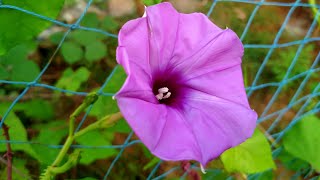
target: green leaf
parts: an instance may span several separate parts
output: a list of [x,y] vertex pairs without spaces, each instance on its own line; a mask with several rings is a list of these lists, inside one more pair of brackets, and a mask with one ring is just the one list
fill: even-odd
[[243,143],[236,147],[230,149],[226,151],[221,155],[221,159],[224,165],[225,169],[229,172],[237,172],[250,174],[255,173],[262,172],[271,168],[276,168],[272,158],[271,148],[267,140],[263,134],[257,128],[252,137],[248,139]]
[[81,30],[75,30],[77,31],[73,31],[70,35],[71,39],[83,46],[86,46],[87,44],[96,43],[94,42],[100,41],[106,39],[106,38],[107,37],[102,34],[96,32]]
[[14,65],[12,71],[11,80],[18,81],[33,81],[37,76],[40,72],[38,65],[31,61],[21,61],[21,63],[17,64]]
[[[18,141],[27,142],[28,140],[27,136],[27,132],[24,126],[19,119],[13,112],[9,113],[9,114],[5,120],[5,124],[9,127],[9,132],[10,140],[13,141]],[[13,143],[12,142],[11,147],[13,151],[23,151],[36,159],[39,159],[39,157],[34,150],[30,144],[25,143],[19,144],[21,143]],[[2,117],[7,110],[9,105],[5,103],[1,103],[0,106],[0,116]],[[0,131],[1,137],[0,135],[0,140],[5,140],[5,136],[2,136],[3,132],[3,130],[1,127]],[[0,147],[0,152],[5,152],[6,150],[6,146],[2,145]]]
[[123,85],[125,81],[127,76],[123,68],[124,67],[118,66],[115,72],[111,78],[107,85],[104,89],[103,91],[106,92],[111,93],[115,93],[120,90],[120,89]]
[[40,72],[40,70],[38,66],[35,62],[32,61],[27,59],[28,56],[30,52],[32,52],[34,48],[34,44],[21,44],[9,50],[8,53],[0,57],[1,61],[0,62],[0,74],[6,79],[16,81],[33,81],[37,76]]
[[[89,114],[99,119],[109,114],[119,112],[119,109],[117,105],[117,102],[110,97],[105,96],[101,96],[96,102],[93,107]],[[114,74],[111,78],[107,85],[104,89],[104,92],[112,93],[116,93],[122,86],[126,78],[126,75],[122,67],[119,66]],[[120,120],[116,125],[109,129],[113,132],[118,132],[127,133],[131,131],[131,129],[125,120]]]
[[146,164],[143,168],[144,171],[148,169],[149,169],[154,166],[159,162],[160,162],[160,159],[156,157],[152,157],[154,158],[150,161],[148,161],[150,162]]
[[[114,113],[119,112],[119,109],[115,100],[112,99],[112,97],[100,96],[98,100],[95,103],[89,114],[89,115],[94,116],[98,119],[105,117],[107,115]],[[107,130],[111,132],[116,132],[127,133],[131,132],[131,129],[125,120],[121,119],[123,120],[120,120],[111,128]]]
[[107,52],[107,47],[102,42],[98,41],[93,43],[86,45],[85,47],[86,49],[85,54],[85,58],[89,61],[94,62],[92,61],[97,61],[101,59],[105,56],[106,56]]
[[6,71],[5,67],[1,66],[1,63],[0,65],[0,79],[4,80],[5,79],[9,79],[9,77],[10,77],[8,72]]
[[162,1],[160,0],[143,0],[143,3],[147,6],[149,6],[160,3]]
[[61,53],[66,62],[69,62],[67,63],[72,64],[76,62],[81,60],[83,58],[83,54],[84,54],[83,50],[80,45],[77,44],[72,42],[64,42],[62,45],[61,49]]
[[[112,145],[111,141],[112,141],[113,137],[113,133],[107,132],[107,130],[103,130],[105,131],[91,131],[82,136],[78,137],[75,141],[81,145],[90,146],[101,146]],[[82,150],[81,148],[80,162],[81,164],[85,164],[87,165],[99,159],[104,159],[115,155],[117,151],[115,149],[109,148],[83,148]]]
[[4,89],[0,89],[0,96],[3,96],[3,98],[6,93]]
[[78,180],[98,180],[95,178],[90,177],[87,177],[83,178]]
[[[27,14],[21,11],[7,8],[1,8],[0,13],[0,49],[0,55],[4,54],[10,49],[20,43],[31,40],[36,36],[42,31],[51,25],[52,23],[47,20],[43,20],[39,18],[32,15]],[[33,0],[24,1],[18,0],[2,0],[2,5],[13,5],[23,9],[28,10],[41,15],[54,19],[58,14],[64,4],[64,0],[45,1]]]
[[99,20],[97,14],[95,13],[89,13],[85,14],[85,15],[81,21],[81,25],[83,26],[95,28],[98,28],[99,24]]
[[49,38],[52,43],[56,45],[58,45],[63,37],[64,36],[64,32],[57,32],[53,34],[49,37]]
[[113,17],[107,16],[103,19],[101,26],[101,27],[107,31],[112,32],[113,32],[117,31],[120,27],[119,23],[112,18]]
[[15,112],[17,110],[23,111],[26,115],[26,116],[31,117],[36,120],[51,120],[54,116],[54,110],[52,105],[47,101],[40,99],[33,99],[33,100],[25,102],[18,103],[14,108]]
[[[55,120],[45,124],[41,124],[35,127],[39,130],[39,135],[33,139],[31,139],[35,142],[38,142],[42,144],[58,145],[61,141],[68,133],[68,127],[65,121],[57,120]],[[61,149],[51,148],[47,146],[34,146],[34,149],[38,155],[40,159],[41,165],[45,166],[50,164],[54,161],[60,150]]]
[[144,156],[145,157],[149,159],[153,158],[154,156],[146,146],[142,144],[139,145],[141,146]]
[[314,115],[309,115],[301,120],[288,131],[285,135],[283,139],[284,148],[291,154],[296,157],[306,161],[310,163],[316,170],[320,171],[320,158],[319,154],[320,150],[320,138],[319,134],[320,124],[320,119],[318,118]]
[[[90,113],[90,115],[96,116],[99,119],[109,114],[115,113],[119,111],[116,101],[111,98],[113,97],[101,96],[103,97],[99,97],[99,98],[92,109]],[[111,78],[107,85],[104,89],[103,91],[106,92],[111,93],[115,93],[120,89],[124,82],[126,78],[126,75],[122,67],[118,66],[114,74]]]
[[286,168],[292,170],[297,171],[301,169],[309,167],[309,163],[290,154],[283,148],[280,152],[277,158],[278,159],[279,159]]
[[269,170],[258,174],[253,177],[251,177],[249,176],[248,180],[270,180],[274,179],[273,171],[271,169]]
[[90,71],[86,68],[84,67],[80,67],[80,68],[75,71],[74,71],[70,68],[68,68],[64,71],[62,76],[56,84],[56,87],[61,88],[63,88],[72,91],[76,91],[80,88],[81,84],[87,81],[90,75]]

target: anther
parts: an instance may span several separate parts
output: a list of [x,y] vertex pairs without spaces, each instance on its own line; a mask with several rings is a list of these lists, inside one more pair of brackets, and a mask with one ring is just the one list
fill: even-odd
[[170,90],[166,87],[165,87],[158,89],[158,94],[156,96],[157,99],[160,100],[169,98],[171,96],[171,92],[168,91]]
[[159,100],[163,99],[163,95],[164,94],[160,93],[156,95],[156,98]]
[[166,87],[164,87],[157,90],[159,91],[157,92],[162,93],[166,93],[170,90]]
[[170,97],[171,96],[171,92],[168,92],[164,97],[163,95],[163,99],[166,99]]

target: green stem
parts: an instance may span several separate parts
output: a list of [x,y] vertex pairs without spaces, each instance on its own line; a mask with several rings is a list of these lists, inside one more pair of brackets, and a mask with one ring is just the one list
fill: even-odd
[[98,98],[98,97],[97,93],[93,92],[94,93],[89,93],[82,104],[72,113],[69,119],[69,133],[66,141],[52,165],[48,167],[42,179],[51,179],[52,175],[53,177],[57,174],[51,171],[55,168],[61,163],[73,142],[74,138],[74,133],[75,119],[89,106],[95,102]]
[[51,172],[51,173],[55,174],[59,174],[63,173],[67,171],[77,164],[80,156],[80,150],[75,150],[69,157],[68,161],[66,163],[59,167],[52,167]]
[[64,164],[62,166],[58,167],[49,166],[46,170],[44,174],[40,179],[43,180],[50,180],[58,174],[59,174],[63,173],[67,171],[77,164],[78,161],[80,156],[80,150],[75,150],[69,157],[68,161]]
[[70,115],[69,122],[69,133],[66,141],[63,147],[60,151],[54,162],[51,166],[56,167],[54,166],[59,166],[59,165],[72,144],[72,143],[74,139],[74,132],[75,120],[86,108],[92,104],[98,99],[98,95],[94,92],[93,93],[89,93],[82,104]]
[[74,138],[77,138],[85,134],[90,131],[98,129],[103,129],[108,128],[112,126],[123,117],[121,113],[120,112],[110,115],[108,115],[102,118],[94,123],[90,124],[90,125],[74,134]]
[[64,157],[67,152],[72,144],[73,140],[74,140],[74,136],[68,136],[68,137],[63,147],[60,151],[58,155],[55,160],[51,166],[54,167],[58,166],[60,164]]

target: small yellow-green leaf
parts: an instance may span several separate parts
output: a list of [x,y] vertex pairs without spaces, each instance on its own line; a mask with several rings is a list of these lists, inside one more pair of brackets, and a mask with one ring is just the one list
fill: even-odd
[[272,158],[271,147],[263,133],[256,129],[252,137],[248,139],[240,145],[230,149],[226,151],[221,155],[221,159],[224,165],[225,169],[229,172],[237,172],[250,174],[255,173],[262,172],[271,168],[275,168],[275,164]]
[[152,167],[158,163],[159,161],[160,163],[160,159],[156,157],[153,157],[153,159],[143,167],[143,170],[146,170]]

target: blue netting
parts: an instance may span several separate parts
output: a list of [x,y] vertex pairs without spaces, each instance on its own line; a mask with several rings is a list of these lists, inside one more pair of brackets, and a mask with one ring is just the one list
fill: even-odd
[[[320,69],[319,65],[320,55],[319,51],[311,66],[308,70],[299,74],[290,77],[290,76],[304,47],[308,44],[320,41],[320,37],[314,37],[312,36],[318,24],[317,20],[320,13],[320,4],[313,5],[304,3],[299,0],[291,3],[258,1],[248,0],[218,0],[213,1],[207,14],[210,17],[214,12],[214,8],[218,3],[233,2],[251,4],[255,6],[240,37],[243,41],[247,35],[256,15],[262,6],[278,6],[290,8],[281,26],[274,39],[272,44],[244,44],[245,49],[267,49],[268,51],[250,86],[246,88],[249,99],[255,91],[267,88],[275,88],[275,91],[265,107],[258,120],[258,124],[271,119],[274,120],[267,130],[268,133],[272,133],[287,112],[294,107],[298,110],[288,125],[279,132],[270,135],[275,139],[274,144],[279,142],[286,131],[287,131],[302,118],[310,114],[314,114],[320,111],[320,102],[311,105],[312,100],[319,98],[320,92],[320,83],[318,83],[311,93],[307,94],[303,93],[307,83],[312,75],[319,74]],[[74,24],[68,24],[15,6],[0,3],[0,9],[13,9],[24,13],[53,23],[63,27],[68,28],[53,54],[38,76],[31,82],[23,82],[0,80],[0,84],[8,84],[21,85],[25,86],[24,90],[14,100],[3,116],[0,125],[0,129],[7,117],[19,100],[33,87],[40,87],[64,93],[69,93],[76,96],[86,96],[89,92],[77,92],[59,88],[38,82],[39,80],[46,71],[57,53],[71,31],[77,29],[99,33],[117,39],[117,35],[106,32],[101,29],[80,26],[80,23],[92,2],[92,0],[89,0],[86,7],[81,15]],[[295,56],[292,61],[283,78],[280,82],[270,82],[258,84],[262,74],[271,56],[276,49],[294,46],[298,46]],[[304,38],[303,39],[290,42],[278,43],[288,23],[293,14],[298,7],[310,8],[315,8],[317,12]],[[295,82],[300,79],[300,83],[289,103],[284,108],[270,113],[270,110],[282,91],[285,85],[291,82]],[[121,156],[126,147],[139,143],[139,140],[130,140],[133,134],[132,131],[122,145],[98,146],[72,145],[71,148],[109,148],[120,149],[119,153],[114,159],[103,178],[106,179],[112,171],[113,167]],[[151,171],[147,179],[160,179],[179,169],[180,167],[175,167],[164,173],[156,175],[162,161],[160,161]],[[103,91],[117,69],[117,65],[107,78],[98,91],[99,96],[112,96],[112,93],[104,92]],[[91,105],[87,110],[81,121],[76,129],[77,132],[86,120],[86,118],[93,105]],[[10,143],[15,144],[39,144],[34,142],[26,142],[11,140]],[[61,148],[63,145],[56,145],[40,144],[50,148]],[[281,148],[274,148],[273,152],[274,158],[281,150]],[[8,141],[2,140],[0,143],[7,143]],[[190,168],[198,169],[197,165]],[[185,174],[180,178],[184,178],[187,175]],[[209,169],[208,171],[214,171]]]

